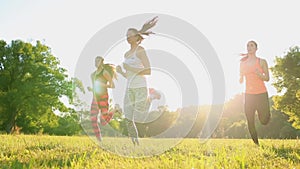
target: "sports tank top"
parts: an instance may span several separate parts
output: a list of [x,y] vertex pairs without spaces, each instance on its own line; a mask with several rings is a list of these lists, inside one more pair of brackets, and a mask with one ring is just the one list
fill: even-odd
[[264,72],[260,65],[260,58],[257,58],[255,64],[253,65],[247,65],[245,61],[242,62],[241,67],[241,72],[244,76],[245,74],[246,82],[246,92],[244,93],[251,94],[259,94],[267,92],[265,85],[263,80],[262,80],[257,76],[256,71],[257,69],[260,73],[264,73]]
[[102,87],[101,84],[102,83],[107,84],[107,81],[103,74],[104,70],[104,67],[101,71],[101,72],[98,73],[95,71],[92,76],[93,80],[93,84],[94,94],[106,94],[107,92],[107,88]]
[[[127,88],[136,88],[147,87],[146,77],[143,75],[137,74],[136,72],[128,71],[127,72]],[[144,68],[144,66],[140,58],[137,57],[136,50],[138,49],[135,49],[134,53],[130,56],[125,58],[124,63],[132,67],[137,68]]]

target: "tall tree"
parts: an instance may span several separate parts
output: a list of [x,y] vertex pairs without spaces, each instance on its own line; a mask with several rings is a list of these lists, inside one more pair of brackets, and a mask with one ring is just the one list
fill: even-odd
[[276,62],[275,66],[271,68],[275,81],[273,84],[277,90],[281,95],[273,97],[274,103],[274,107],[279,110],[285,113],[289,116],[289,121],[293,122],[294,127],[300,129],[300,48],[296,46],[290,49],[285,56],[281,57],[276,57]]
[[66,96],[72,100],[72,80],[68,80],[65,69],[59,67],[60,62],[56,57],[52,55],[50,48],[38,41],[34,44],[29,43],[18,40],[14,40],[9,44],[2,40],[0,40],[0,130],[6,130],[9,134],[18,121],[29,119],[34,123],[47,113],[52,113],[56,110],[67,113],[68,109],[60,99],[62,96]]

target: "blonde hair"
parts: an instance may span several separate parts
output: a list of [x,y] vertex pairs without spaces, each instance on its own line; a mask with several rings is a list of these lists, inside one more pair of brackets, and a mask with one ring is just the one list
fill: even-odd
[[[103,66],[104,70],[105,70],[109,73],[112,78],[113,79],[117,79],[116,66],[114,64],[106,63],[107,64],[103,64]],[[104,58],[101,56],[96,56],[96,59],[102,59],[104,62]]]

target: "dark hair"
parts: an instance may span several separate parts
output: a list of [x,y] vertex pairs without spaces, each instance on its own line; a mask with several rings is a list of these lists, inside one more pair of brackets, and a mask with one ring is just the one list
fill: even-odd
[[253,43],[256,47],[257,48],[258,47],[257,43],[253,40],[247,42],[249,43]]
[[[245,56],[239,60],[241,61],[244,61],[248,59],[248,55],[246,54],[240,54],[241,56]],[[254,40],[249,40],[251,41],[248,41],[247,45],[249,43],[253,43],[257,49],[258,45],[257,44]]]

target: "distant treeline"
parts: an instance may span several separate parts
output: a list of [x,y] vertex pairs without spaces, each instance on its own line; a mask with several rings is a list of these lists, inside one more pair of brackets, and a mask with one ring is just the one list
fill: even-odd
[[[89,106],[82,102],[79,97],[78,92],[85,93],[81,80],[67,76],[67,70],[61,67],[58,58],[51,53],[51,48],[39,41],[32,43],[24,42],[20,40],[13,40],[10,44],[0,39],[0,132],[9,134],[13,133],[36,134],[65,135],[79,135],[90,134],[90,129]],[[181,108],[175,111],[170,111],[167,106],[161,106],[155,111],[150,112],[147,117],[146,123],[136,123],[141,137],[200,137],[203,133],[214,138],[249,138],[245,116],[243,110],[243,96],[240,93],[223,105],[223,114],[211,111],[214,106],[192,106]],[[267,126],[261,126],[259,122],[256,124],[259,138],[296,138],[300,136],[300,132],[295,128],[300,128],[300,86],[300,51],[299,47],[294,47],[283,57],[276,57],[276,64],[271,69],[275,81],[273,84],[281,95],[270,98],[271,112],[272,116],[271,121]],[[127,131],[121,108],[118,112],[107,126],[102,127],[102,134],[105,136],[114,136],[127,135]],[[66,106],[60,99],[65,96],[69,101],[71,107]],[[74,109],[74,105],[85,107],[85,110],[78,111]],[[54,114],[59,111],[60,115]],[[213,105],[219,107],[222,105]],[[115,109],[113,106],[109,109]]]

